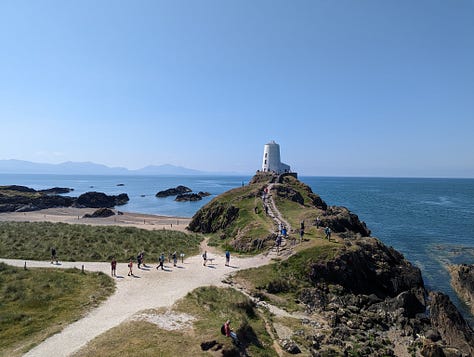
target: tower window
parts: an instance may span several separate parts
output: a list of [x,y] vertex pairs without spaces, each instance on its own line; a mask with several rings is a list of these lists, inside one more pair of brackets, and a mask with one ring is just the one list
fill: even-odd
[[266,159],[268,154],[268,153],[266,151],[265,156]]
[[265,159],[264,164],[267,164],[267,160],[266,161]]

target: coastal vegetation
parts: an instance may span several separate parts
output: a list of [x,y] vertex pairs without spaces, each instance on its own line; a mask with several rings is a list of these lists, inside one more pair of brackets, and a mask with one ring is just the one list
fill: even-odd
[[232,280],[240,285],[245,287],[246,291],[264,301],[267,301],[288,311],[296,311],[301,310],[305,307],[296,303],[302,290],[312,286],[311,282],[309,278],[311,271],[311,265],[316,262],[325,262],[334,258],[341,248],[341,244],[336,242],[331,242],[321,240],[313,242],[310,248],[304,249],[286,259],[275,262],[271,264],[240,271],[233,276]]
[[119,261],[125,261],[136,256],[138,252],[145,251],[145,259],[155,261],[162,252],[166,254],[176,251],[187,256],[197,254],[202,237],[197,234],[187,234],[182,232],[166,230],[147,230],[130,227],[108,226],[94,226],[90,225],[40,222],[0,222],[0,257],[5,258],[17,259],[48,260],[51,256],[51,248],[55,247],[60,260],[69,261],[109,261],[113,256]]
[[[134,355],[138,350],[142,354],[152,356],[209,356],[209,352],[220,351],[219,355],[228,356],[240,356],[241,350],[245,350],[247,355],[266,357],[278,356],[272,347],[273,341],[266,328],[266,319],[249,298],[241,293],[231,288],[201,287],[189,293],[175,304],[170,311],[160,310],[144,311],[142,315],[151,317],[150,321],[160,321],[160,316],[164,317],[163,325],[159,326],[147,321],[130,321],[112,329],[98,337],[77,353],[75,357],[89,356],[93,355],[102,356],[115,356]],[[222,335],[220,331],[222,325],[227,319],[231,320],[232,329],[237,333],[241,346],[235,346],[228,337]],[[172,316],[181,314],[191,317],[192,321],[187,321],[183,328],[175,330],[170,329]]]
[[72,269],[53,270],[49,269],[25,269],[13,267],[0,263],[0,342],[0,356],[19,356],[48,337],[58,332],[69,324],[85,315],[89,310],[95,307],[113,293],[115,286],[113,280],[104,274],[100,273],[82,273],[78,270]]
[[[258,253],[273,246],[275,241],[278,225],[274,210],[282,213],[289,226],[289,239],[298,239],[301,221],[305,224],[305,239],[310,240],[324,237],[324,232],[316,227],[316,222],[319,218],[320,226],[328,227],[342,237],[370,236],[370,231],[358,217],[346,208],[329,206],[306,185],[291,175],[275,175],[268,173],[259,173],[252,178],[248,185],[233,189],[222,194],[203,207],[195,214],[188,227],[191,231],[203,233],[210,236],[210,245],[243,253]],[[272,197],[272,204],[262,198],[266,190]]]

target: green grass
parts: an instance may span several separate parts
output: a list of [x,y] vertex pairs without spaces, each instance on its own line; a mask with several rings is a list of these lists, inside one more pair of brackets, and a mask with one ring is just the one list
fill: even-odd
[[278,356],[272,347],[273,342],[266,330],[264,320],[249,299],[241,293],[231,288],[203,287],[190,292],[173,306],[174,311],[191,315],[196,318],[193,322],[189,322],[189,327],[182,330],[172,331],[167,331],[147,322],[132,322],[123,324],[98,337],[75,355],[76,357],[96,355],[101,356],[117,356],[132,355],[139,351],[141,356],[210,356],[209,352],[203,352],[200,347],[200,343],[215,340],[224,346],[218,355],[222,355],[222,351],[230,351],[235,348],[230,339],[220,334],[220,327],[229,318],[233,329],[237,333],[248,354],[257,357],[267,357]]
[[[210,235],[209,245],[216,246],[226,249],[231,248],[229,240],[236,238],[244,244],[256,239],[257,238],[263,239],[276,229],[274,223],[265,213],[259,192],[263,187],[263,185],[251,185],[231,190],[219,196],[219,201],[225,204],[231,204],[239,208],[239,213],[237,218],[225,231]],[[249,252],[246,248],[245,252],[256,253],[260,253],[256,250]],[[222,232],[226,238],[221,238]],[[254,211],[257,206],[257,213]],[[238,248],[233,251],[240,251]]]
[[14,356],[22,354],[49,336],[60,331],[66,325],[78,319],[113,293],[115,286],[113,280],[102,273],[82,273],[78,270],[72,269],[66,270],[32,269],[27,270],[13,267],[0,263],[0,356]]
[[166,253],[175,251],[182,252],[188,255],[197,254],[202,236],[195,234],[191,235],[176,231],[162,230],[146,230],[130,227],[77,225],[61,223],[37,222],[0,222],[0,258],[47,260],[50,259],[51,247],[56,247],[57,253],[60,260],[69,261],[109,261],[114,255],[118,261],[127,261],[131,256],[135,258],[138,252],[145,251],[145,260],[155,260],[162,252]]
[[333,242],[329,242],[321,240],[315,243],[310,248],[302,250],[285,260],[279,261],[272,264],[240,271],[235,274],[234,279],[245,286],[254,294],[259,295],[263,298],[269,300],[274,304],[290,311],[298,310],[299,308],[295,301],[302,289],[311,286],[311,282],[308,278],[310,272],[310,268],[313,263],[332,260],[336,255],[340,248],[340,244]]

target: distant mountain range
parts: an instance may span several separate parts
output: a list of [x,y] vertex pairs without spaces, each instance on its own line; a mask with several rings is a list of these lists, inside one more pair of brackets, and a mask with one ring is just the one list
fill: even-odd
[[237,173],[223,172],[208,172],[167,164],[155,166],[156,165],[147,166],[141,169],[131,170],[121,167],[109,167],[105,165],[89,162],[66,162],[58,164],[37,163],[26,161],[10,159],[11,160],[0,160],[0,173],[7,174],[44,174],[99,175],[190,175],[237,175]]

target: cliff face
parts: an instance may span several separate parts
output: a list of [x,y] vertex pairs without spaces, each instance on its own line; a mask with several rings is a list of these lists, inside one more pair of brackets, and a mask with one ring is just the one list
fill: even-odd
[[420,270],[404,259],[403,255],[392,248],[386,246],[374,238],[367,238],[346,242],[346,247],[342,250],[337,258],[325,263],[316,263],[311,266],[310,279],[315,283],[321,281],[332,284],[338,284],[342,286],[348,291],[355,294],[374,294],[381,298],[394,297],[402,292],[415,288],[423,288],[423,282]]
[[451,277],[451,284],[460,298],[464,300],[471,308],[471,311],[474,315],[474,265],[461,264],[463,265],[453,265],[448,267]]
[[473,331],[450,300],[448,296],[439,292],[430,292],[429,296],[430,302],[430,320],[433,327],[436,328],[447,345],[454,346],[467,356],[474,356],[474,336]]

